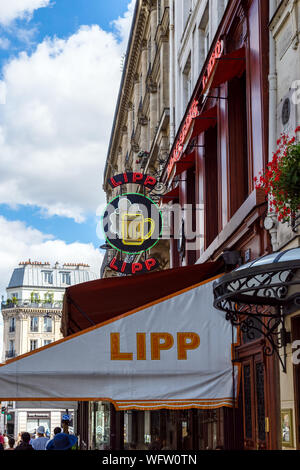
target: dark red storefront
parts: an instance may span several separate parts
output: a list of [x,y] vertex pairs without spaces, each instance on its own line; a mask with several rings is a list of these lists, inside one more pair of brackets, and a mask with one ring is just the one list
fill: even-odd
[[[268,208],[264,193],[255,189],[254,178],[268,161],[268,2],[263,0],[230,1],[213,43],[176,138],[163,174],[163,180],[170,190],[163,202],[183,206],[190,204],[190,208],[183,210],[179,226],[173,228],[173,235],[179,231],[180,240],[173,239],[171,243],[171,266],[176,267],[216,260],[223,256],[228,270],[261,256],[271,251],[269,236],[264,228],[264,219]],[[264,341],[259,334],[251,341],[242,336],[241,344],[236,350],[236,360],[241,363],[243,373],[242,378],[239,413],[243,418],[243,439],[245,449],[278,449],[277,384],[275,357],[266,357],[263,353]],[[189,225],[194,233],[186,238],[183,229]]]

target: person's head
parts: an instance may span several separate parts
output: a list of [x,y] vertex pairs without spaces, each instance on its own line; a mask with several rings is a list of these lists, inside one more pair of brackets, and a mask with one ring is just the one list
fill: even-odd
[[24,443],[29,443],[30,441],[30,434],[28,432],[24,432],[21,434],[21,438]]
[[49,450],[68,450],[77,442],[77,438],[76,436],[64,433],[58,433],[48,445],[47,448]]
[[13,448],[15,444],[15,439],[13,438],[9,438],[8,443],[10,448]]
[[45,433],[45,429],[44,426],[39,426],[37,429],[37,433],[39,437],[43,437]]
[[61,428],[60,427],[56,427],[56,429],[55,427],[53,433],[54,431],[54,435],[56,435],[60,433],[61,433]]

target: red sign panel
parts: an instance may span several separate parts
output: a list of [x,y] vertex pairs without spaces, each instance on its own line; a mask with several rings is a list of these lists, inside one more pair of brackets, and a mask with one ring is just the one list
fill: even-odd
[[129,184],[140,184],[150,189],[153,189],[157,182],[156,178],[152,176],[138,172],[128,173],[130,172],[127,172],[120,174],[113,177],[108,180],[108,181],[112,188],[115,188],[122,185]]
[[109,268],[117,272],[129,275],[129,274],[144,273],[149,272],[157,268],[158,268],[159,264],[156,258],[150,258],[143,261],[138,262],[134,263],[127,263],[122,260],[118,260],[115,256],[109,264]]
[[194,100],[191,106],[188,114],[186,118],[178,139],[169,162],[167,169],[167,173],[168,177],[169,177],[175,163],[181,158],[185,141],[187,137],[191,127],[193,119],[199,115],[198,106],[198,101]]
[[214,52],[212,54],[210,59],[206,70],[202,79],[203,90],[205,90],[213,71],[216,64],[216,60],[220,58],[222,54],[224,49],[224,45],[223,40],[219,40],[216,45]]

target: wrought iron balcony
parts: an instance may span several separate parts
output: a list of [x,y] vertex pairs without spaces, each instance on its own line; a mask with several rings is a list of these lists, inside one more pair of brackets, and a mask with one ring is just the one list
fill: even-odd
[[15,308],[38,308],[57,309],[61,309],[62,307],[62,301],[55,301],[51,303],[52,302],[39,301],[33,302],[30,300],[18,300],[17,302],[13,302],[9,300],[6,301],[1,303],[1,308],[2,310]]

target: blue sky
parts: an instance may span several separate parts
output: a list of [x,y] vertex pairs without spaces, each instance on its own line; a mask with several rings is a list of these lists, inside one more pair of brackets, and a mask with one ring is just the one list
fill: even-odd
[[95,231],[105,204],[105,196],[102,189],[104,166],[121,74],[122,57],[125,53],[135,0],[21,0],[25,11],[13,11],[14,7],[10,2],[0,4],[0,228],[0,295],[4,291],[13,268],[20,260],[37,258],[55,260],[59,253],[63,261],[84,261],[94,264],[94,269],[98,271],[103,254],[97,249],[102,242]]
[[33,32],[32,40],[33,44],[25,46],[23,41],[16,38],[14,28],[10,31],[6,28],[0,27],[1,35],[7,37],[12,43],[10,48],[6,50],[0,50],[0,54],[1,64],[10,57],[25,49],[29,50],[32,49],[47,36],[65,38],[75,33],[81,25],[89,25],[98,24],[105,30],[110,31],[114,29],[112,22],[125,13],[128,6],[129,0],[51,0],[50,6],[46,8],[41,8],[34,11],[33,18],[29,21],[20,19],[16,19],[15,24],[21,29]]

